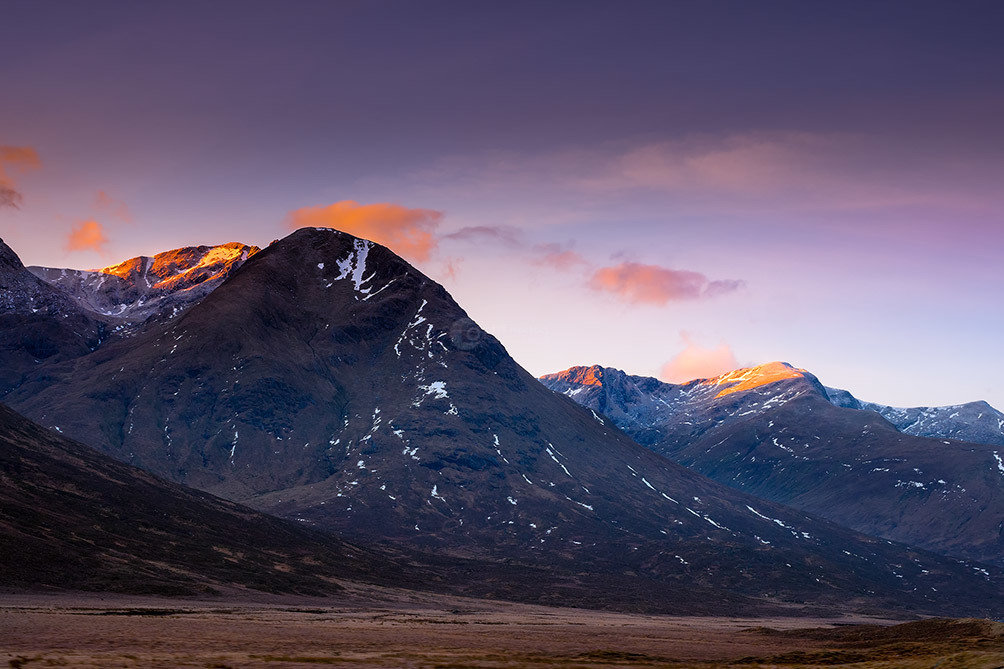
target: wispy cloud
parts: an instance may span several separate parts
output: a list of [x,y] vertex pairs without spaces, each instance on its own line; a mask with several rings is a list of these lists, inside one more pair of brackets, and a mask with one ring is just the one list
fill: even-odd
[[[522,230],[503,226],[472,226],[442,236],[441,240],[473,244],[491,243],[504,245],[518,254],[524,262],[561,272],[581,275],[583,283],[592,291],[614,294],[629,303],[664,305],[672,301],[712,298],[739,290],[746,284],[740,280],[710,280],[702,273],[633,262],[622,262],[616,265],[600,266],[576,250],[573,242],[528,243]],[[447,274],[455,279],[458,266],[453,262]]]
[[23,200],[23,196],[17,188],[11,175],[15,173],[20,173],[41,167],[41,162],[35,149],[28,147],[0,146],[0,207],[19,208]]
[[90,251],[103,252],[105,244],[108,242],[103,225],[96,220],[91,219],[82,221],[75,225],[68,235],[66,247],[68,251]]
[[622,140],[595,145],[520,152],[494,152],[446,158],[410,176],[410,187],[439,199],[490,205],[502,220],[523,227],[573,223],[601,212],[608,216],[657,207],[666,218],[687,214],[699,215],[801,217],[801,225],[817,225],[804,219],[806,213],[894,215],[897,211],[931,207],[997,212],[1003,199],[995,185],[1004,174],[998,160],[958,147],[947,147],[935,141],[906,143],[893,137],[854,133],[787,131],[750,131],[729,133],[692,134],[644,141]]
[[741,134],[715,137],[701,136],[680,140],[650,143],[628,149],[615,158],[604,176],[612,187],[637,187],[752,195],[830,185],[836,177],[832,163],[839,152],[839,137],[805,133],[776,133],[772,134]]
[[348,199],[327,206],[299,208],[286,215],[286,226],[291,229],[303,227],[329,227],[385,245],[403,256],[420,261],[426,261],[439,244],[435,233],[443,218],[443,213],[435,210],[411,208],[391,203],[379,203],[364,205]]
[[573,249],[571,242],[561,243],[552,242],[532,244],[528,242],[523,231],[509,226],[469,226],[441,236],[441,241],[456,242],[470,244],[501,244],[511,250],[520,252],[525,260],[533,264],[546,266],[563,271],[567,271],[590,265],[589,261]]
[[123,201],[113,197],[103,190],[99,190],[96,194],[94,201],[94,207],[99,211],[109,216],[126,223],[133,223],[133,218],[131,212],[127,204]]
[[531,250],[530,259],[532,263],[553,268],[562,271],[572,271],[578,269],[587,269],[591,264],[587,259],[567,244],[548,243],[534,245]]
[[451,241],[471,243],[496,243],[500,242],[512,247],[522,246],[524,242],[520,231],[511,227],[499,226],[488,226],[483,225],[465,227],[450,233],[444,234],[439,238],[443,241]]

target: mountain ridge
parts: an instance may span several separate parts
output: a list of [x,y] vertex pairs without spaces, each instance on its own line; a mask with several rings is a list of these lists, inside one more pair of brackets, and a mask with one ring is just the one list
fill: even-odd
[[329,229],[300,229],[252,257],[206,297],[171,321],[151,324],[133,337],[117,340],[80,359],[52,365],[7,397],[16,408],[112,455],[173,479],[360,541],[387,541],[462,558],[477,557],[534,569],[576,570],[614,583],[695,599],[711,591],[721,601],[847,602],[927,610],[957,606],[994,606],[995,574],[866,537],[720,485],[638,446],[599,415],[551,393],[515,363],[498,340],[479,328],[443,288],[385,248]]
[[260,251],[258,247],[235,242],[222,245],[183,247],[149,256],[140,256],[98,270],[78,270],[33,266],[25,268],[36,276],[59,289],[80,305],[102,316],[117,321],[140,322],[150,317],[172,318],[187,307],[208,295],[251,256]]
[[[581,368],[540,378],[544,385],[606,415],[641,444],[718,481],[766,499],[793,506],[865,533],[920,546],[948,555],[995,564],[1004,564],[1004,472],[1000,447],[904,434],[877,412],[835,406],[818,379],[807,372],[785,373],[783,379],[721,396],[717,380],[698,380],[679,385],[667,384],[650,377],[634,377],[608,367],[590,374],[604,381],[601,385],[577,385]],[[758,376],[755,367],[716,378],[725,380]]]
[[827,387],[826,392],[830,401],[837,406],[875,412],[895,426],[897,430],[908,434],[933,438],[950,439],[1004,447],[1004,414],[985,401],[981,400],[954,405],[913,407],[895,407],[876,403],[860,401],[848,391]]

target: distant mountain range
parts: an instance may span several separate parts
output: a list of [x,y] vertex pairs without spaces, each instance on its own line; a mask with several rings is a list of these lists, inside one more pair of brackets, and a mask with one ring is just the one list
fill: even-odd
[[[472,565],[466,588],[493,573],[555,574],[552,584],[535,576],[532,594],[492,576],[485,593],[545,601],[710,613],[798,605],[967,613],[1000,611],[1002,572],[871,538],[705,478],[635,443],[602,415],[551,392],[516,364],[497,340],[476,325],[444,289],[383,247],[328,229],[302,229],[258,252],[230,256],[238,261],[208,294],[182,304],[168,291],[151,311],[133,312],[122,296],[138,295],[128,284],[147,281],[149,270],[126,272],[113,297],[98,298],[94,277],[44,270],[53,283],[37,287],[70,302],[45,316],[57,322],[71,309],[101,324],[134,312],[144,319],[83,349],[29,364],[1,401],[40,423],[158,475],[366,544],[429,552]],[[3,287],[39,281],[17,262],[0,279]],[[23,317],[28,305],[13,299],[12,314]],[[120,298],[127,308],[116,314],[107,306]]]
[[[847,392],[826,390],[812,374],[783,363],[773,363],[683,384],[670,384],[604,367],[577,367],[540,379],[548,387],[608,417],[641,444],[718,481],[766,499],[790,505],[863,532],[963,558],[1004,565],[1004,449],[994,443],[998,412],[983,403],[937,409],[899,409],[858,403]],[[941,438],[948,434],[979,438],[988,443],[971,443]],[[937,438],[912,436],[910,430]]]
[[826,387],[827,398],[835,405],[847,408],[871,411],[879,414],[904,434],[942,439],[951,439],[1004,447],[1004,414],[984,401],[979,401],[949,406],[900,408],[859,401],[847,391]]
[[36,267],[27,267],[31,273],[67,294],[79,305],[121,324],[141,322],[152,316],[174,317],[186,307],[199,301],[217,287],[251,256],[259,251],[258,247],[235,243],[225,245],[188,247],[158,254],[152,257],[141,256],[110,267],[89,271]]

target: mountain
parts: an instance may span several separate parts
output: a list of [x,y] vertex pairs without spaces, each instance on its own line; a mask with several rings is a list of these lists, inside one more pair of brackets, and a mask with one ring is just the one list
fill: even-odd
[[44,361],[61,361],[87,354],[98,347],[109,335],[109,325],[94,314],[80,307],[73,299],[39,279],[26,269],[12,249],[0,239],[0,331],[3,335],[0,339],[0,395],[19,384]]
[[0,396],[21,383],[40,363],[69,360],[88,354],[109,341],[137,332],[138,325],[149,319],[169,319],[204,298],[259,249],[238,243],[182,248],[148,257],[139,257],[101,270],[87,271],[24,266],[14,251],[0,239],[0,330],[5,334],[0,343]]
[[[636,444],[601,416],[547,390],[511,359],[499,342],[471,321],[445,290],[385,248],[329,229],[302,229],[254,255],[206,297],[170,321],[149,324],[133,337],[113,341],[84,357],[47,366],[6,398],[18,411],[116,457],[168,478],[360,541],[377,541],[481,562],[469,579],[511,568],[518,579],[531,573],[574,574],[578,582],[533,579],[536,601],[568,602],[571,591],[595,590],[590,605],[631,598],[682,612],[720,611],[784,601],[917,610],[984,611],[999,606],[999,573],[869,538],[713,482]],[[499,594],[512,587],[499,577],[485,594]]]
[[874,412],[879,414],[902,432],[913,435],[942,439],[952,439],[1004,447],[1004,414],[984,401],[980,401],[950,406],[901,408],[859,401],[847,391],[826,387],[826,393],[831,402],[837,406]]
[[541,378],[544,385],[604,415],[644,446],[715,480],[760,497],[812,513],[858,531],[953,556],[998,565],[1004,564],[1004,449],[989,445],[905,435],[875,412],[834,406],[826,390],[812,374],[783,363],[773,363],[679,385],[663,383],[653,378],[631,376],[609,367],[578,367]]
[[328,595],[341,591],[347,582],[417,585],[422,574],[412,573],[382,554],[355,546],[332,537],[163,480],[46,430],[0,404],[0,587],[24,589],[46,588],[174,595],[248,589],[287,594]]
[[37,267],[27,268],[30,272],[69,296],[80,306],[121,323],[141,322],[152,316],[171,318],[187,307],[199,301],[211,292],[250,257],[259,251],[258,247],[235,243],[225,245],[186,247],[158,254],[152,257],[141,256],[110,267],[90,271]]

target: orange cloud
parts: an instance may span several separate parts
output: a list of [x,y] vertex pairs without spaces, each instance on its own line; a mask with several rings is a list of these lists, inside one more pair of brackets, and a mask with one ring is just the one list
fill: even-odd
[[94,205],[97,209],[107,213],[107,214],[124,222],[129,223],[133,221],[131,213],[125,202],[108,195],[105,191],[99,190],[95,197]]
[[19,208],[23,198],[22,194],[17,190],[9,172],[17,172],[22,173],[31,169],[36,169],[41,166],[41,162],[36,151],[29,147],[0,146],[0,207],[6,207]]
[[443,217],[443,213],[435,210],[410,208],[390,203],[381,203],[362,205],[354,201],[344,200],[325,207],[306,207],[290,212],[286,218],[287,225],[292,229],[303,227],[330,227],[386,246],[403,256],[422,261],[428,260],[438,244],[435,232]]
[[740,281],[711,281],[703,274],[691,271],[675,270],[654,265],[625,262],[615,266],[600,268],[594,272],[589,282],[589,286],[596,291],[613,293],[633,303],[645,303],[663,305],[671,301],[711,297],[735,291],[744,284]]
[[104,229],[102,225],[95,220],[91,219],[81,222],[72,229],[69,235],[66,248],[70,251],[78,251],[91,250],[101,252],[108,240],[104,233]]
[[676,356],[664,365],[660,374],[661,379],[669,383],[683,383],[695,379],[716,377],[741,367],[730,347],[725,342],[714,348],[704,348],[694,342],[686,332],[681,332],[681,336],[686,344],[685,348]]

